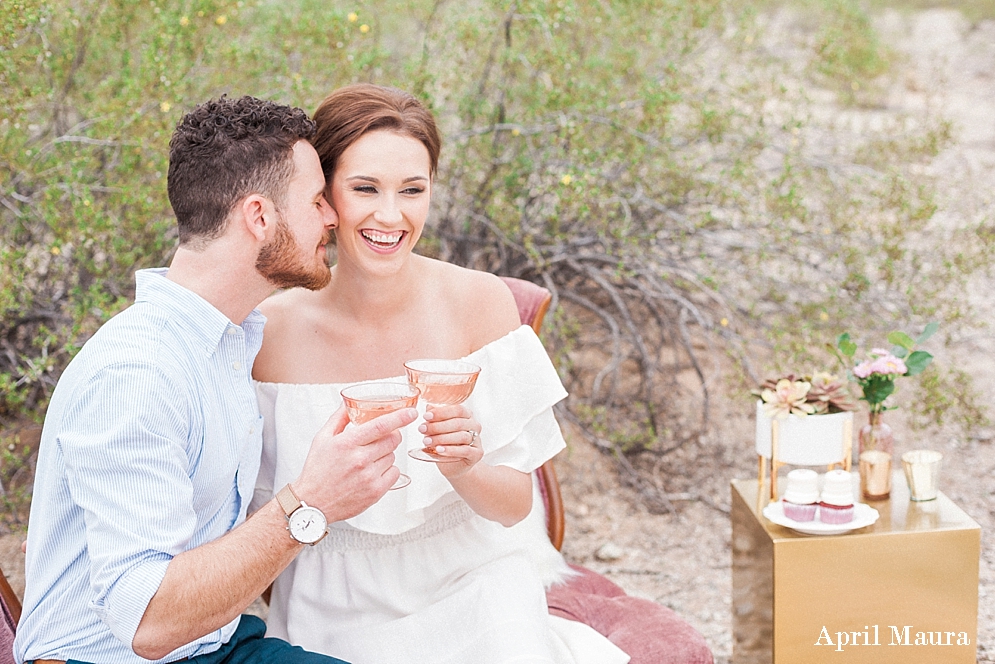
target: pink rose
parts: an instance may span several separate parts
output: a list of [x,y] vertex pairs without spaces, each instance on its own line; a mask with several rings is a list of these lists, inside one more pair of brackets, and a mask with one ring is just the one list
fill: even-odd
[[863,380],[873,374],[886,375],[903,375],[907,372],[907,368],[903,360],[887,352],[880,349],[874,349],[873,353],[882,352],[885,354],[870,360],[866,360],[858,364],[853,370],[854,376]]
[[907,372],[907,368],[903,360],[890,354],[888,354],[874,360],[871,364],[869,373],[874,374],[890,375],[889,374],[903,375]]
[[872,363],[870,360],[866,360],[857,365],[853,370],[853,374],[858,378],[867,378],[872,372]]

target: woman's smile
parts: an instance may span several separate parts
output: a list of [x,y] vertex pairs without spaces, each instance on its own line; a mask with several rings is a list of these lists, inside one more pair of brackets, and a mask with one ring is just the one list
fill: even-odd
[[371,229],[363,229],[358,232],[375,251],[387,253],[397,248],[400,244],[407,232],[403,231],[384,232]]

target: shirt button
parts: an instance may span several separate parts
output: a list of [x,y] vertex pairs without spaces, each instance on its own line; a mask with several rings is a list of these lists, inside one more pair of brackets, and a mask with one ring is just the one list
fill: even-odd
[[239,362],[233,362],[232,364],[232,368],[236,371],[240,371],[241,369],[241,363]]
[[237,334],[238,330],[234,327],[229,327],[226,333],[229,335],[233,335]]

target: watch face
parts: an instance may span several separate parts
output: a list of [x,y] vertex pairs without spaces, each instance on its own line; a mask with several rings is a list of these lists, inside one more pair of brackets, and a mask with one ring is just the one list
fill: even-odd
[[313,507],[303,506],[294,511],[290,517],[288,526],[292,537],[299,542],[306,544],[313,544],[322,538],[325,532],[327,524],[324,516],[321,511]]

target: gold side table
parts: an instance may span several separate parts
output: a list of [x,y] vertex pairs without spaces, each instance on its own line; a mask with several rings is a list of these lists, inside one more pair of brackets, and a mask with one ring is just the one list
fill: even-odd
[[756,479],[732,480],[733,664],[853,664],[857,663],[948,664],[976,663],[980,526],[942,493],[935,501],[911,503],[904,475],[894,474],[890,499],[868,503],[881,514],[876,524],[839,536],[810,536],[773,524],[761,515],[767,486],[760,487]]

